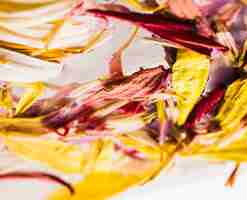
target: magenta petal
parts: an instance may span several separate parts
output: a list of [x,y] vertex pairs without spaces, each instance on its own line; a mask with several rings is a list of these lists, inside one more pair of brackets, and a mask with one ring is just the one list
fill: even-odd
[[210,54],[214,48],[220,51],[224,51],[228,49],[227,48],[215,41],[211,39],[196,33],[194,25],[186,21],[180,21],[173,19],[168,18],[162,15],[154,14],[142,14],[133,12],[129,13],[124,13],[112,11],[106,11],[94,9],[87,12],[92,13],[97,15],[95,16],[104,17],[112,17],[117,19],[124,20],[134,23],[148,30],[158,36],[164,39],[183,46],[203,54],[210,55]]
[[96,9],[92,9],[87,11],[88,13],[92,13],[99,17],[110,17],[135,23],[142,24],[150,25],[158,27],[161,27],[166,30],[187,31],[195,30],[195,25],[192,23],[188,21],[183,21],[175,19],[172,19],[160,14],[144,14],[132,12],[127,13],[121,12],[112,11],[108,11]]
[[211,112],[216,107],[223,97],[225,93],[225,89],[223,87],[219,87],[215,89],[210,93],[209,93],[207,97],[204,98],[196,105],[188,119],[185,125],[185,128],[189,129],[194,128],[194,127],[196,124],[198,122],[207,114]]
[[143,25],[144,28],[164,39],[183,46],[187,48],[198,52],[203,54],[210,55],[213,49],[216,49],[221,51],[225,51],[227,48],[218,43],[213,40],[195,33],[196,32],[190,31],[192,32],[181,32],[170,30],[170,31],[159,29],[161,28],[154,27],[147,25]]

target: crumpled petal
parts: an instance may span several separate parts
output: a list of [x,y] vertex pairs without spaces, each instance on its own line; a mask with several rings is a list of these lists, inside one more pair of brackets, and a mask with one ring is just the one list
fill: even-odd
[[209,68],[210,62],[209,58],[203,55],[193,52],[185,50],[180,50],[178,53],[176,62],[171,69],[173,70],[172,77],[172,86],[175,93],[182,97],[178,99],[178,103],[179,115],[177,121],[178,125],[183,125],[192,109],[199,99],[206,85],[208,78]]
[[75,185],[75,195],[70,196],[66,190],[59,190],[54,193],[50,196],[49,200],[77,200],[81,199],[88,200],[104,200],[109,198],[127,189],[132,186],[139,185],[154,173],[159,165],[159,160],[154,161],[148,160],[138,160],[126,157],[121,152],[117,153],[114,150],[114,144],[111,142],[106,142],[100,155],[96,163],[94,171],[88,176],[83,180]]
[[215,120],[219,121],[221,127],[226,130],[233,130],[237,128],[239,126],[242,119],[246,114],[247,110],[245,105],[247,101],[247,80],[243,80],[239,79],[234,82],[229,86],[227,90],[224,98],[224,102],[220,108]]
[[2,48],[0,48],[0,56],[5,59],[5,62],[0,63],[0,80],[4,81],[25,82],[45,81],[55,77],[60,73],[62,69],[62,65],[60,64],[45,61],[35,58],[19,53]]
[[24,112],[31,107],[34,102],[43,94],[45,87],[41,82],[37,82],[39,83],[35,83],[28,86],[29,87],[27,92],[22,96],[18,103],[16,107],[15,115],[18,115]]
[[3,137],[6,145],[10,151],[22,157],[42,162],[50,167],[58,170],[65,173],[78,173],[82,171],[86,162],[86,157],[87,159],[86,153],[81,150],[79,146],[64,143],[64,142],[52,139],[33,137],[24,136],[20,134],[18,135],[13,133]]
[[215,41],[199,34],[193,29],[194,25],[190,23],[173,19],[168,18],[163,15],[157,14],[144,14],[132,12],[126,13],[120,12],[99,10],[95,9],[91,9],[86,12],[94,14],[97,16],[102,17],[110,17],[131,22],[144,28],[148,30],[161,38],[169,41],[175,43],[179,44],[185,47],[199,52],[207,55],[211,54],[212,50],[217,49],[215,50],[226,51],[227,48]]

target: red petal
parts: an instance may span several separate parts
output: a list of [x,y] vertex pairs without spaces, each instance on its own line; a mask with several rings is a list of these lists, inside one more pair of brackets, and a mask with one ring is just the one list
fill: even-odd
[[187,31],[195,30],[195,28],[194,24],[188,21],[183,21],[175,19],[176,18],[172,19],[160,14],[146,14],[131,12],[126,13],[122,12],[110,11],[95,9],[91,9],[86,12],[92,13],[99,17],[112,17],[118,19],[127,21],[140,24],[152,25],[153,26],[161,27],[166,30]]
[[201,120],[204,116],[212,111],[220,101],[223,97],[225,93],[225,89],[222,87],[218,87],[210,93],[209,93],[207,97],[203,98],[195,107],[188,119],[185,125],[185,128],[192,129],[190,128],[194,128],[195,124]]
[[144,97],[151,93],[156,91],[159,87],[161,83],[163,78],[167,72],[162,66],[149,69],[142,69],[136,72],[122,80],[117,85],[111,84],[112,89],[108,90],[102,89],[96,93],[93,94],[87,98],[82,101],[72,102],[59,110],[49,114],[45,117],[44,117],[42,121],[45,126],[51,128],[56,128],[63,127],[67,124],[71,122],[84,116],[89,116],[95,111],[95,107],[103,107],[111,102],[119,100],[130,100],[130,101],[134,98],[139,99]]
[[144,14],[132,12],[130,13],[124,13],[112,11],[106,11],[94,9],[86,11],[95,14],[100,17],[104,16],[105,17],[112,17],[117,19],[124,20],[134,23],[144,28],[166,40],[179,44],[185,47],[199,52],[204,54],[209,55],[214,48],[218,50],[223,51],[227,50],[227,48],[215,41],[206,37],[196,33],[194,25],[187,21],[179,21],[175,19],[171,19],[159,14]]

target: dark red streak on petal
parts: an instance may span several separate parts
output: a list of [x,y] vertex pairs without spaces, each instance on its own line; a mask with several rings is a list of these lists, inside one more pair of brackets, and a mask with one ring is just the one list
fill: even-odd
[[57,129],[56,131],[55,129],[55,133],[60,136],[63,137],[67,136],[69,132],[69,128],[66,126],[62,128],[62,130]]
[[99,17],[110,17],[122,20],[125,20],[140,26],[148,30],[154,34],[164,39],[181,45],[185,47],[210,56],[211,50],[216,49],[222,51],[226,51],[227,49],[226,47],[211,39],[206,37],[199,34],[195,31],[195,26],[187,21],[180,21],[168,18],[162,15],[156,14],[142,14],[133,12],[129,13],[124,13],[112,11],[106,11],[94,9],[86,11],[92,13]]
[[74,108],[72,107],[65,107],[60,110],[53,113],[48,114],[42,121],[45,126],[49,128],[55,128],[64,127],[69,123],[74,120],[81,117],[83,114],[83,116],[90,115],[95,110],[92,107],[84,105],[79,105]]
[[222,87],[218,87],[210,93],[209,93],[207,97],[203,98],[195,107],[189,117],[185,125],[185,128],[189,129],[194,128],[194,127],[196,124],[198,122],[207,114],[213,111],[213,110],[223,97],[225,93],[225,89]]
[[84,117],[80,118],[78,128],[81,130],[104,130],[105,128],[105,118],[94,117],[86,116],[82,116]]
[[125,12],[108,11],[96,9],[91,9],[86,12],[94,14],[99,17],[110,17],[135,23],[140,24],[144,24],[152,26],[159,27],[165,30],[187,31],[196,30],[195,25],[192,23],[188,21],[183,21],[169,18],[163,15],[157,14],[144,14],[132,12],[124,13]]
[[117,144],[115,144],[114,147],[115,151],[123,151],[121,152],[127,156],[134,158],[135,159],[142,160],[144,159],[139,156],[140,151],[139,153],[136,149],[130,149],[126,148],[123,146],[121,146]]
[[72,195],[75,193],[74,189],[71,185],[60,178],[56,176],[47,173],[39,172],[10,172],[8,173],[0,174],[0,179],[35,179],[39,179],[46,180],[62,185],[67,188]]
[[142,106],[140,102],[131,102],[122,107],[117,110],[124,114],[134,114],[139,113],[143,111],[144,111],[144,107]]
[[213,49],[217,49],[223,51],[227,50],[225,49],[227,48],[214,41],[208,38],[195,33],[196,32],[189,32],[191,33],[185,32],[180,32],[172,31],[174,30],[168,31],[160,30],[155,27],[150,27],[145,25],[143,27],[150,31],[155,33],[162,38],[173,42],[181,45],[187,48],[189,48],[204,54],[209,55]]

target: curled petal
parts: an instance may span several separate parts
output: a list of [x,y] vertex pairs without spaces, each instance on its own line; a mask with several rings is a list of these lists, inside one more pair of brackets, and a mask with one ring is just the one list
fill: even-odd
[[57,128],[63,126],[72,121],[83,116],[88,116],[92,114],[96,111],[98,107],[103,107],[115,101],[126,101],[126,105],[130,100],[145,98],[148,94],[152,93],[159,88],[162,80],[163,76],[166,76],[167,71],[161,66],[149,69],[143,69],[121,80],[116,84],[111,85],[112,89],[108,90],[103,89],[87,98],[82,100],[75,103],[73,102],[56,112],[50,114],[43,119],[43,123],[48,127]]
[[0,80],[5,81],[24,82],[45,81],[52,78],[56,77],[61,71],[62,69],[62,65],[57,63],[49,62],[45,61],[35,58],[19,53],[2,48],[0,48],[0,56],[2,56],[5,60],[5,62],[0,63]]
[[222,87],[220,87],[215,89],[204,98],[201,100],[199,102],[194,108],[187,121],[185,125],[186,128],[193,128],[196,124],[198,122],[206,115],[209,113],[216,107],[223,97],[225,92],[225,89]]
[[204,36],[198,34],[194,29],[194,25],[188,22],[180,21],[174,19],[170,19],[162,15],[156,14],[143,14],[131,12],[132,13],[126,13],[111,11],[107,11],[92,9],[87,11],[100,17],[104,16],[105,17],[110,17],[131,22],[144,28],[157,35],[163,39],[179,44],[185,47],[199,52],[208,55],[212,52],[213,48],[218,50],[223,51],[227,50],[227,48],[215,41]]

